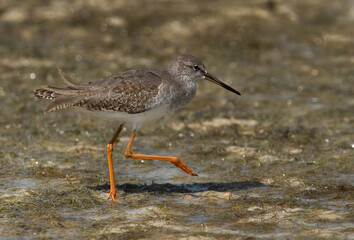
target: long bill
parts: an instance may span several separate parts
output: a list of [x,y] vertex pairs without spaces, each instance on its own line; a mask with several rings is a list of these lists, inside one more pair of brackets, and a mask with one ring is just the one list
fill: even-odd
[[224,83],[212,75],[206,72],[203,72],[204,75],[206,80],[210,80],[209,81],[218,85],[238,95],[241,95],[241,93],[229,86]]

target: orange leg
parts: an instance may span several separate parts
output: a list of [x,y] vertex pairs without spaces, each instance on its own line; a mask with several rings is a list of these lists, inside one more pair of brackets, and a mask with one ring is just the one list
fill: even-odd
[[112,158],[113,144],[117,138],[122,129],[124,124],[121,124],[107,145],[106,150],[107,148],[107,154],[109,170],[110,180],[110,193],[108,199],[112,198],[112,199],[115,203],[118,198],[119,200],[119,198],[116,194],[115,186],[114,175],[113,163]]
[[176,157],[159,156],[153,155],[137,154],[133,154],[131,151],[132,146],[136,133],[134,130],[133,133],[131,135],[129,142],[125,151],[125,156],[128,158],[135,159],[154,160],[168,161],[174,164],[175,166],[180,168],[185,172],[193,176],[199,176],[193,172],[187,165],[178,158]]

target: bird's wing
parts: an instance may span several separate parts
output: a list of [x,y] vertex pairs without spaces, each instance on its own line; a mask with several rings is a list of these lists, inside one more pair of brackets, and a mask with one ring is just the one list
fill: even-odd
[[163,71],[153,70],[133,70],[108,77],[88,84],[88,90],[82,92],[83,99],[73,106],[79,106],[91,111],[97,111],[108,110],[133,114],[144,112],[156,105],[155,97],[159,94],[159,86],[163,83],[165,74]]
[[158,104],[155,97],[159,92],[159,87],[168,77],[167,71],[153,70],[135,70],[124,72],[85,84],[74,84],[59,68],[59,72],[64,81],[68,86],[64,88],[53,87],[45,85],[33,91],[36,97],[54,100],[45,111],[46,113],[60,109],[66,108],[72,106],[76,106],[85,108],[90,111],[95,111],[108,110],[128,113],[133,114],[147,111]]

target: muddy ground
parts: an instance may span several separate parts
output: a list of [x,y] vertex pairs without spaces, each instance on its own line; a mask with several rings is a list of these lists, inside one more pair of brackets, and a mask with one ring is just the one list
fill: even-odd
[[[354,34],[354,2],[325,0],[301,1],[133,1],[113,0],[87,1],[1,0],[0,8],[0,238],[7,239],[119,239],[354,239],[353,208],[353,160],[354,136],[353,132]],[[123,154],[131,131],[130,127],[125,128],[115,147],[114,158],[117,189],[122,202],[114,205],[108,198],[109,180],[105,146],[120,122],[106,122],[69,109],[44,115],[43,111],[47,103],[33,97],[33,88],[45,84],[63,86],[55,68],[58,64],[76,82],[81,83],[133,68],[166,68],[170,60],[180,53],[191,53],[201,58],[209,71],[242,93],[239,97],[200,79],[197,97],[183,109],[158,121],[143,126],[138,132],[133,151],[139,153],[179,156],[199,177],[189,176],[169,163],[126,159]]]

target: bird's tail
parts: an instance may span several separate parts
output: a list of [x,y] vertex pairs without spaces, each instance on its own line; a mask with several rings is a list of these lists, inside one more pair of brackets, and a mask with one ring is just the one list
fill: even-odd
[[51,100],[55,100],[50,104],[49,104],[45,111],[47,113],[57,110],[73,106],[78,103],[82,100],[82,96],[79,94],[85,89],[87,89],[87,86],[79,85],[72,82],[58,66],[58,71],[62,79],[62,80],[69,86],[65,88],[61,88],[44,85],[39,87],[39,88],[34,90],[34,95],[39,98]]

